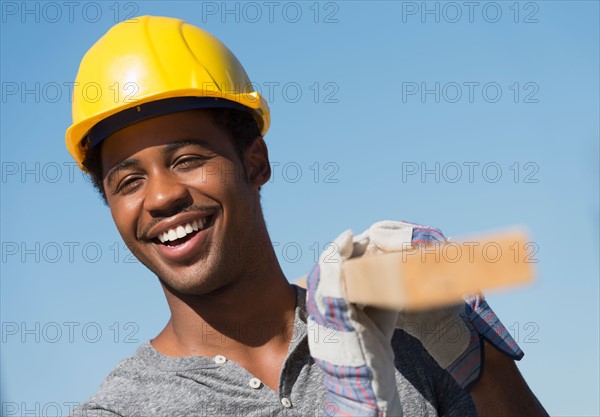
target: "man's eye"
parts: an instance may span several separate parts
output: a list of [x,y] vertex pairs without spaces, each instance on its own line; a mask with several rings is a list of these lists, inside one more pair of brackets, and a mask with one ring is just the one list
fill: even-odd
[[178,168],[186,169],[200,167],[204,165],[210,158],[196,155],[197,156],[187,156],[179,158],[175,161],[174,166]]
[[143,178],[138,176],[129,176],[122,180],[119,184],[117,188],[116,193],[122,193],[126,194],[130,193],[134,191],[141,185]]

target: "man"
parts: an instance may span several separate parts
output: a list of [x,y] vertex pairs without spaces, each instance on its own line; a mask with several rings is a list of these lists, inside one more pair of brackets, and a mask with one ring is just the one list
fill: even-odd
[[[67,147],[81,168],[88,172],[110,209],[118,231],[134,255],[159,278],[171,312],[171,319],[155,338],[143,344],[134,355],[118,364],[91,399],[72,413],[76,416],[132,416],[337,415],[429,415],[464,416],[488,413],[546,415],[528,388],[509,355],[520,359],[520,349],[512,345],[502,353],[466,324],[467,345],[449,359],[449,344],[440,347],[418,334],[399,329],[390,321],[374,329],[369,323],[381,324],[384,314],[396,321],[397,313],[360,310],[341,301],[339,318],[365,331],[354,341],[371,343],[378,331],[387,337],[378,348],[391,352],[390,357],[376,355],[375,351],[365,351],[365,375],[355,371],[364,369],[339,359],[353,342],[340,332],[340,339],[311,335],[307,322],[323,326],[331,316],[321,308],[328,295],[324,285],[339,285],[339,276],[324,257],[309,278],[309,298],[301,288],[289,284],[275,257],[262,212],[259,191],[271,176],[267,147],[263,139],[270,122],[268,105],[253,88],[241,64],[223,44],[206,32],[177,19],[145,16],[116,25],[88,51],[80,66],[75,86],[97,83],[104,93],[98,100],[82,100],[74,90],[73,124],[66,133]],[[382,248],[381,232],[407,236],[410,244],[434,240],[435,230],[408,224],[377,224],[365,234],[357,237],[348,232],[336,239],[335,255],[338,262],[357,255],[355,248],[376,252]],[[500,343],[509,337],[500,323],[491,330],[500,330]],[[431,320],[421,315],[413,320]]]

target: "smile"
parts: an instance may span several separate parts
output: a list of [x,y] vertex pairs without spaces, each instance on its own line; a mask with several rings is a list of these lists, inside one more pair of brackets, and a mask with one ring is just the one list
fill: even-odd
[[160,242],[164,244],[168,244],[167,242],[174,242],[187,236],[191,235],[200,230],[202,230],[207,222],[207,217],[202,219],[194,220],[192,222],[177,226],[173,228],[167,230],[159,234],[157,238]]
[[149,240],[153,243],[153,247],[164,260],[171,263],[182,264],[187,264],[191,262],[196,262],[199,258],[208,254],[208,244],[211,228],[214,224],[218,216],[216,211],[209,214],[200,214],[196,212],[183,213],[173,218],[164,221],[157,225],[150,232]]
[[200,254],[206,252],[206,244],[208,236],[217,216],[216,211],[209,214],[200,214],[197,212],[187,212],[163,221],[152,228],[149,232],[149,239],[160,256],[168,262],[181,263],[193,262]]

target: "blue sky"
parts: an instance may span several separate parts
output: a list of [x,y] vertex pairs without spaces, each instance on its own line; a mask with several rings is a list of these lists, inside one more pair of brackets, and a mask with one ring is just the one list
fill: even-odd
[[297,2],[21,2],[3,1],[1,37],[1,287],[1,398],[4,415],[17,415],[33,409],[50,416],[88,398],[115,364],[160,331],[168,319],[168,310],[156,278],[126,252],[106,207],[74,166],[64,146],[64,132],[70,123],[70,89],[83,53],[115,22],[134,15],[151,14],[183,18],[206,29],[226,43],[244,65],[251,78],[270,102],[273,125],[267,137],[274,176],[263,189],[262,200],[268,227],[284,272],[291,281],[309,270],[323,246],[348,227],[360,232],[378,219],[402,219],[435,226],[453,237],[515,225],[526,226],[538,248],[537,282],[518,290],[489,294],[488,300],[527,353],[518,366],[552,416],[599,416],[599,170],[599,9],[597,1],[477,2],[397,2],[387,1]]

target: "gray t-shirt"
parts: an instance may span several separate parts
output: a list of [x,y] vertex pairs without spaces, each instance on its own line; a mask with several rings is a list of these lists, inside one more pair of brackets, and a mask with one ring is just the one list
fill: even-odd
[[[130,417],[269,416],[307,416],[322,417],[325,392],[323,385],[323,373],[310,356],[307,337],[305,302],[306,291],[296,286],[297,298],[294,333],[280,376],[278,393],[263,384],[245,369],[222,355],[214,357],[169,357],[158,352],[148,341],[141,345],[133,356],[120,362],[104,381],[92,398],[73,411],[72,417]],[[399,329],[394,334],[392,342],[395,354],[396,380],[405,417],[420,416],[449,416],[464,417],[477,415],[470,395],[459,387],[447,372],[440,368],[418,340]]]

